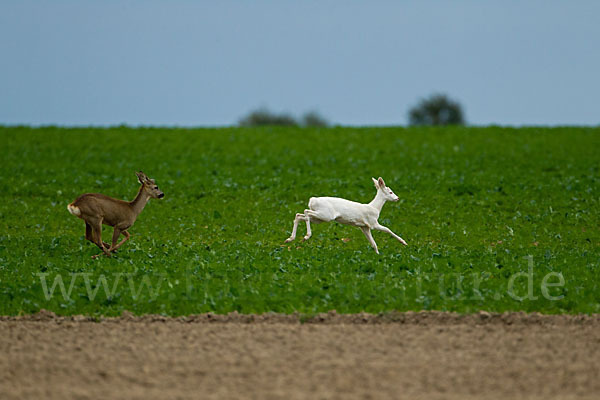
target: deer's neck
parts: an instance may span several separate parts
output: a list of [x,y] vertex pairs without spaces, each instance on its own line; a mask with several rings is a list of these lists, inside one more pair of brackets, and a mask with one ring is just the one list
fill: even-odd
[[379,212],[377,213],[381,212],[382,208],[386,201],[384,197],[384,195],[382,191],[378,190],[376,195],[374,199],[368,204],[374,208]]
[[144,208],[148,201],[150,197],[143,189],[145,187],[141,186],[136,197],[133,201],[130,202],[130,204],[134,213],[136,217],[139,215]]

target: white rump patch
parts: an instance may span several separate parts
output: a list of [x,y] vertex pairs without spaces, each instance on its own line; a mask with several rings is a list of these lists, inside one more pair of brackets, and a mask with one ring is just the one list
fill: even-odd
[[70,204],[67,207],[68,211],[72,214],[76,216],[80,216],[81,214],[81,212],[79,208]]

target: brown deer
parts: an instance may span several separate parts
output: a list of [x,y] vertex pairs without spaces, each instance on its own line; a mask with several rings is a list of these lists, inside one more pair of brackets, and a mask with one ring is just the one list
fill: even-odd
[[[162,199],[165,195],[159,189],[154,180],[147,177],[142,171],[136,173],[141,186],[135,199],[130,202],[117,199],[98,193],[87,193],[80,196],[73,202],[67,206],[69,212],[85,221],[86,227],[85,238],[98,246],[104,252],[91,257],[96,258],[102,254],[109,256],[119,248],[129,239],[130,235],[127,230],[132,226],[150,198]],[[114,227],[111,246],[102,241],[102,224]],[[117,244],[118,239],[121,234],[126,236]]]

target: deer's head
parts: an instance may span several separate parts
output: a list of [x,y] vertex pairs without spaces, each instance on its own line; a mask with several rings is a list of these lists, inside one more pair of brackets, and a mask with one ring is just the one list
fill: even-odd
[[377,190],[377,191],[382,193],[385,200],[388,201],[393,201],[395,202],[399,200],[398,196],[392,191],[392,189],[386,186],[384,181],[380,176],[378,179],[372,178],[372,179]]
[[143,190],[151,196],[149,197],[161,199],[164,197],[164,194],[159,188],[156,184],[154,179],[151,179],[147,176],[141,171],[135,173],[138,178],[139,182],[143,185]]

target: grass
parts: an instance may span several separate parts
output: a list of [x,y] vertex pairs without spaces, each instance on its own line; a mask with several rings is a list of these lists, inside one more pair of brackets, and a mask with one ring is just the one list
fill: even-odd
[[[550,313],[600,313],[600,185],[599,170],[600,128],[329,128],[325,129],[289,128],[163,129],[159,128],[56,128],[0,127],[3,160],[0,166],[0,188],[3,200],[0,204],[0,314],[33,313],[43,308],[62,314],[117,315],[124,311],[178,315],[211,311],[221,313],[300,312],[310,314],[334,309],[342,313],[432,309],[463,312],[520,310]],[[99,192],[119,198],[132,199],[138,188],[134,170],[147,172],[166,194],[165,200],[151,200],[131,229],[132,239],[112,258],[90,259],[99,250],[84,239],[84,223],[67,212],[66,205],[84,192]],[[359,229],[331,223],[315,225],[310,241],[281,245],[290,232],[295,213],[303,211],[310,197],[329,194],[367,203],[375,195],[371,177],[381,176],[402,200],[385,205],[379,220],[409,242],[405,248],[382,232],[374,232],[381,254],[375,255]],[[113,230],[104,228],[104,238],[107,242]],[[305,234],[301,223],[298,238]]]

